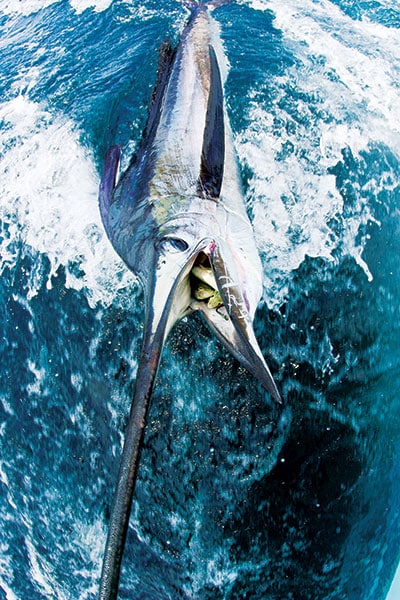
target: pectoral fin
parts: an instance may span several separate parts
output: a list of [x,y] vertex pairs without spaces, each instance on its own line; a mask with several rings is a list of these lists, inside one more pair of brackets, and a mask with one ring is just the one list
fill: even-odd
[[106,155],[104,163],[102,179],[101,181],[99,195],[99,203],[101,216],[106,229],[108,231],[108,214],[109,208],[112,202],[112,196],[116,183],[118,173],[121,150],[119,146],[114,146],[109,149]]

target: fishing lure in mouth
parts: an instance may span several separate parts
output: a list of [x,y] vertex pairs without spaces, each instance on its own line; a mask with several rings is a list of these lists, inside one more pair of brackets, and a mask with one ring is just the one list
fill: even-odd
[[153,93],[147,124],[137,151],[124,174],[118,179],[120,149],[116,146],[110,149],[106,157],[99,195],[100,210],[104,226],[111,243],[130,269],[136,274],[144,289],[146,311],[143,344],[110,521],[101,577],[99,600],[117,598],[120,570],[147,412],[163,344],[175,323],[192,312],[199,311],[211,330],[250,373],[257,378],[275,401],[281,402],[280,394],[261,352],[253,330],[253,318],[262,293],[262,269],[251,225],[246,212],[229,122],[224,104],[223,85],[224,58],[217,25],[210,15],[210,8],[227,2],[217,0],[213,2],[186,2],[192,13],[176,48],[167,43],[161,48],[157,83]]

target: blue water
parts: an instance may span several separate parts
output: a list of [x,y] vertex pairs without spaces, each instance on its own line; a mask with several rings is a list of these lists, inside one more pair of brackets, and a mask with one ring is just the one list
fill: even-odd
[[[215,11],[229,64],[226,98],[245,187],[246,201],[264,266],[264,295],[255,322],[256,335],[288,404],[282,412],[272,409],[258,386],[195,317],[182,322],[172,333],[164,352],[151,408],[121,577],[120,599],[384,600],[400,559],[400,272],[400,125],[400,9],[396,0],[245,0]],[[143,325],[143,299],[139,286],[118,259],[105,236],[98,213],[97,192],[103,155],[110,143],[121,143],[126,165],[143,129],[156,73],[158,48],[165,38],[176,41],[188,15],[179,2],[88,0],[0,0],[0,306],[0,446],[0,600],[95,599],[111,501],[136,372]]]

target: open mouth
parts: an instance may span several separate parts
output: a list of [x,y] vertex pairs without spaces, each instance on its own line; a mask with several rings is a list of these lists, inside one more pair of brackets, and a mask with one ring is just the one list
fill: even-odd
[[262,354],[253,330],[252,319],[244,282],[238,277],[235,259],[228,247],[222,247],[216,242],[204,240],[203,244],[190,258],[185,251],[189,247],[175,238],[167,238],[164,242],[168,251],[160,254],[159,267],[153,291],[152,304],[147,325],[149,341],[149,347],[146,351],[146,358],[155,356],[158,361],[162,346],[173,325],[183,317],[198,310],[211,330],[231,353],[250,373],[254,375],[277,402],[282,402],[278,390]]
[[203,308],[213,309],[217,310],[223,316],[224,303],[218,288],[209,258],[204,252],[200,252],[196,258],[190,273],[190,277],[191,299],[205,304]]

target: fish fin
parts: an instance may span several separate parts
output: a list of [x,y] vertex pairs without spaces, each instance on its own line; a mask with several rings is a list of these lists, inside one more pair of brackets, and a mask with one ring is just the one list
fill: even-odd
[[103,172],[99,192],[99,203],[101,216],[105,227],[108,222],[108,212],[109,208],[112,203],[112,195],[115,188],[118,171],[121,152],[120,146],[117,145],[110,148],[107,153],[104,162]]
[[165,40],[162,44],[159,51],[159,55],[157,73],[157,80],[156,85],[153,91],[152,102],[155,98],[157,90],[161,87],[163,92],[165,86],[174,58],[176,52],[176,48],[172,47],[170,40]]
[[211,78],[210,87],[206,117],[206,122],[203,139],[200,174],[198,184],[198,190],[201,195],[214,199],[218,199],[221,191],[224,168],[225,148],[225,136],[224,117],[223,94],[221,75],[216,55],[214,48],[210,45],[209,49]]
[[161,114],[161,107],[164,93],[168,83],[172,66],[176,52],[176,48],[173,48],[169,40],[167,40],[160,46],[156,83],[152,93],[151,103],[148,118],[143,136],[143,140],[146,140],[146,146],[149,142],[149,139],[153,138],[157,128]]

